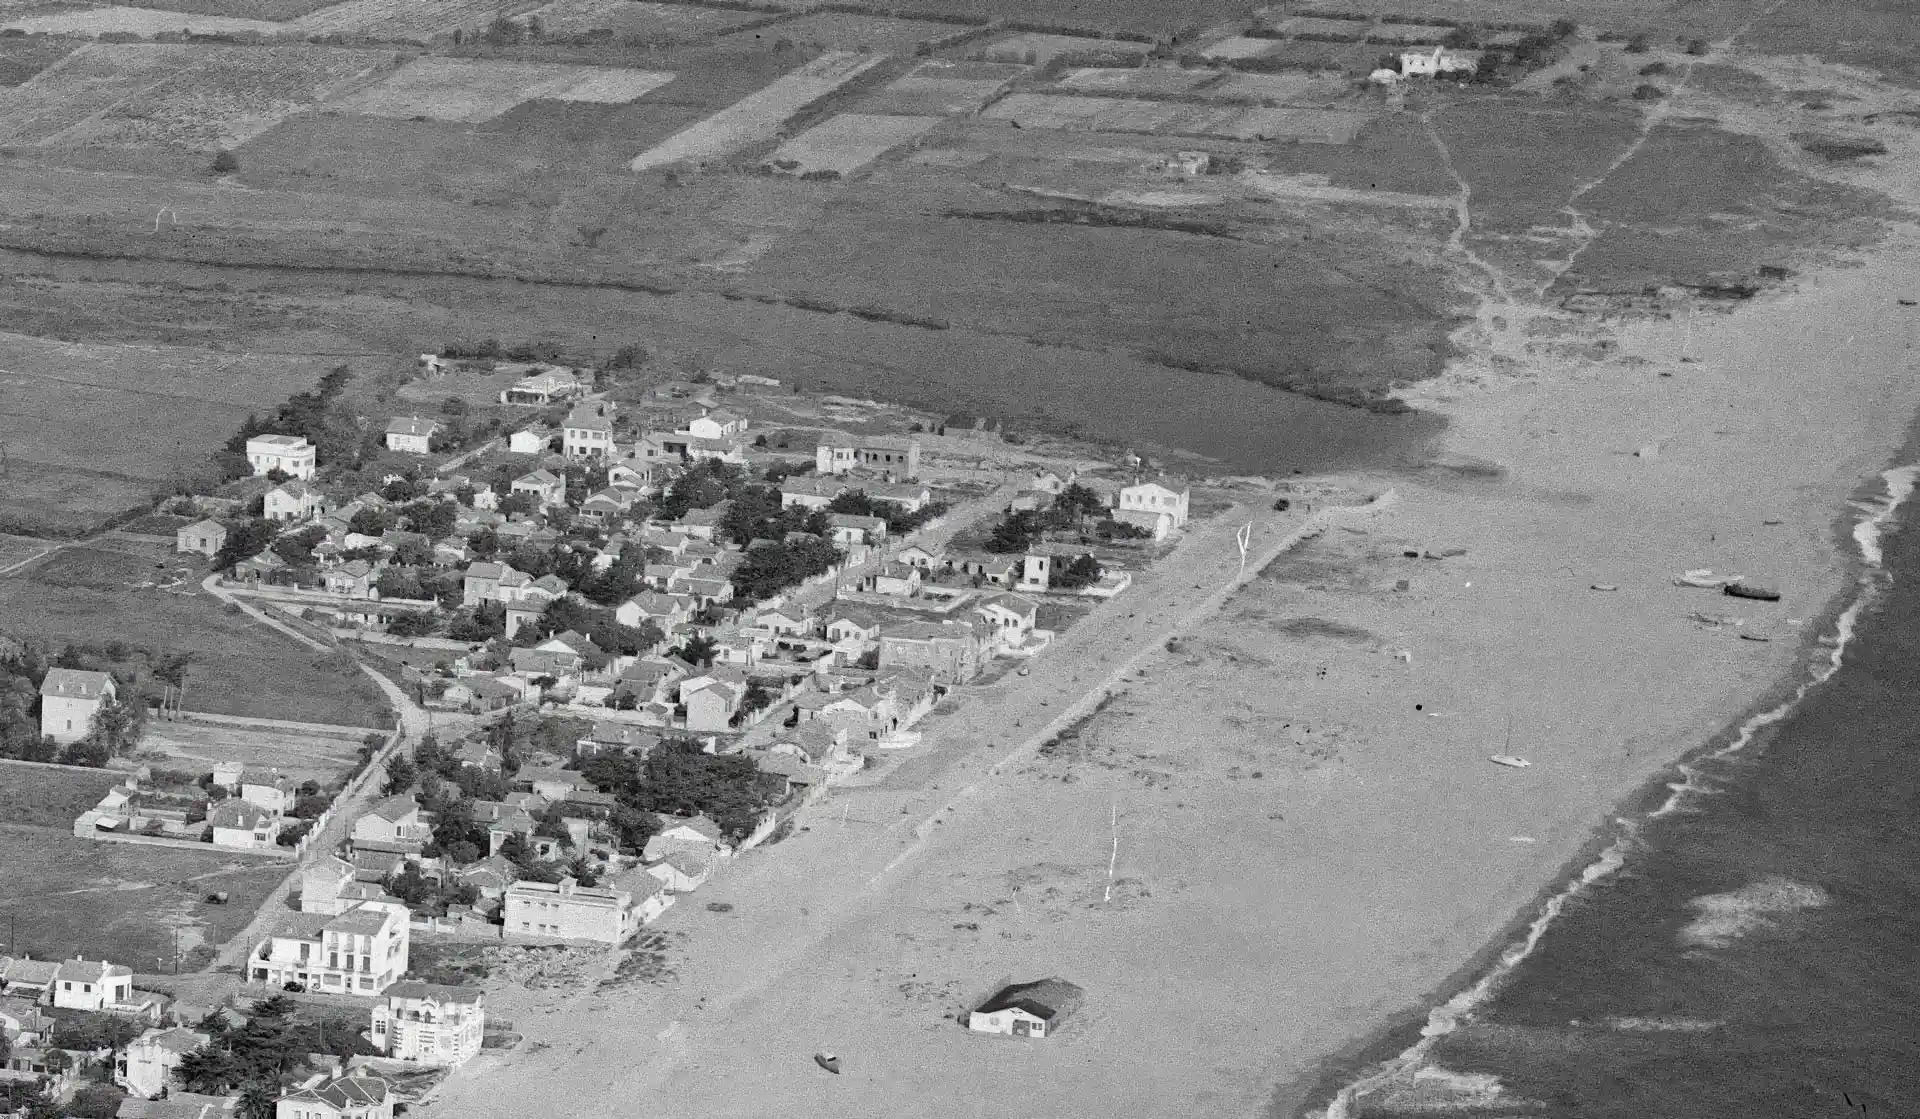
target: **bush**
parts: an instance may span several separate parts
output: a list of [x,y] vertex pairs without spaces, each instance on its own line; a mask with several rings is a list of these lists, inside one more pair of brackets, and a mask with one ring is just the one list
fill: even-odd
[[1635,101],[1653,101],[1661,98],[1666,94],[1660,87],[1650,84],[1641,84],[1634,89],[1632,96]]
[[1629,37],[1623,49],[1629,53],[1645,53],[1649,48],[1648,36],[1644,33],[1639,33]]
[[220,149],[215,154],[212,161],[211,167],[213,174],[231,174],[237,172],[240,168],[240,163],[236,154],[226,149]]
[[1691,56],[1705,56],[1708,52],[1708,45],[1705,39],[1695,38],[1688,41],[1685,47],[1685,52]]

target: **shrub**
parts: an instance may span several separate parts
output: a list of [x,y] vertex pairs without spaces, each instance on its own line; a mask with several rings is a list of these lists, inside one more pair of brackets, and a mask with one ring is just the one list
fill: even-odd
[[240,168],[240,163],[236,154],[226,149],[220,149],[215,154],[212,161],[211,170],[216,174],[231,174],[237,172]]
[[1705,56],[1708,52],[1708,45],[1706,40],[1702,38],[1693,38],[1686,43],[1685,52],[1691,56]]
[[1665,94],[1661,88],[1652,84],[1640,84],[1634,90],[1632,94],[1633,99],[1637,101],[1653,101],[1662,98]]
[[1629,37],[1623,49],[1629,53],[1645,53],[1649,48],[1649,39],[1645,33],[1639,33]]

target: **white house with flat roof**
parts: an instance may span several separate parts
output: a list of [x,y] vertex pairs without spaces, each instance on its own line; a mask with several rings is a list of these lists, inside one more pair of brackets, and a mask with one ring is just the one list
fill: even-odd
[[290,919],[287,931],[270,936],[258,944],[247,962],[247,979],[278,989],[293,981],[315,992],[358,995],[373,998],[403,977],[408,967],[410,942],[408,910],[400,903],[368,901],[336,916],[304,913]]
[[1156,542],[1186,525],[1189,517],[1189,490],[1184,487],[1177,490],[1158,482],[1145,482],[1121,488],[1114,497],[1113,519],[1146,530]]
[[314,478],[316,467],[316,450],[305,437],[279,434],[262,434],[247,439],[246,450],[248,461],[255,475],[260,476],[278,470],[294,478],[308,480]]

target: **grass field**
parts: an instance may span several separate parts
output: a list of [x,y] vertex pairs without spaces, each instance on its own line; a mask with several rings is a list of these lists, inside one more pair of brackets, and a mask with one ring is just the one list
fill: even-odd
[[989,61],[1022,63],[1044,66],[1062,54],[1133,56],[1145,54],[1150,48],[1146,43],[1041,33],[1018,33],[994,39],[986,43],[968,43],[956,50],[960,54]]
[[650,3],[645,0],[555,0],[522,16],[522,22],[538,17],[544,27],[554,34],[579,34],[602,30],[621,38],[634,37],[647,42],[676,43],[723,34],[734,27],[769,21],[768,13],[696,6],[689,4]]
[[881,61],[881,57],[844,52],[830,52],[634,157],[629,165],[634,171],[645,170],[682,162],[700,162],[718,159],[745,146],[772,138],[782,123],[809,104],[834,91]]
[[[15,810],[24,807],[8,788],[0,791],[0,897],[0,930],[17,939],[14,950],[40,958],[107,958],[142,972],[171,970],[176,943],[183,973],[204,964],[215,946],[245,928],[259,904],[289,872],[288,864],[238,861],[213,852],[98,842],[72,836],[70,819],[56,827],[21,826],[11,822]],[[224,890],[230,897],[225,905],[209,904],[206,896]]]
[[347,0],[302,16],[292,22],[290,26],[306,34],[340,34],[378,40],[423,41],[460,29],[481,32],[498,16],[520,14],[538,6],[537,2],[501,3],[497,0]]
[[929,60],[865,100],[862,107],[867,112],[938,116],[955,115],[976,111],[1016,78],[1027,72],[1027,67],[1007,64]]
[[614,104],[635,100],[673,80],[673,74],[550,64],[423,57],[412,61],[379,84],[332,103],[332,107],[366,115],[405,119],[419,117],[463,123],[478,123],[495,118],[525,102],[538,99]]
[[78,40],[46,36],[0,38],[0,87],[19,85],[68,56],[83,45]]
[[279,22],[293,20],[334,3],[339,0],[158,0],[153,6],[176,12]]
[[159,768],[172,769],[194,774],[208,773],[219,762],[240,762],[252,770],[278,771],[297,783],[311,779],[328,788],[342,784],[357,765],[360,740],[279,729],[271,730],[177,721],[151,721],[139,748],[138,761]]
[[1128,132],[1177,136],[1201,136],[1240,140],[1298,141],[1316,143],[1350,144],[1373,115],[1361,110],[1326,110],[1273,107],[1228,107],[1125,98],[1015,93],[995,103],[982,114],[989,119],[1016,122],[1022,127],[1071,131]]
[[0,581],[0,624],[10,635],[38,637],[55,644],[116,639],[135,645],[191,654],[189,710],[295,721],[374,726],[386,702],[376,688],[359,672],[321,664],[322,656],[239,614],[229,614],[218,601],[198,591],[199,568],[188,568],[172,552],[172,543],[123,541],[69,548]]
[[177,145],[201,149],[237,145],[388,63],[391,55],[296,44],[239,48],[178,44],[96,44],[84,48],[17,87],[0,91],[0,138],[13,143]]
[[124,510],[176,475],[196,476],[207,458],[251,412],[266,409],[316,382],[328,362],[158,347],[126,347],[61,343],[17,334],[0,334],[0,387],[4,387],[8,406],[0,411],[0,441],[5,443],[13,476],[0,495],[0,524],[75,531]]
[[272,34],[285,30],[282,25],[261,20],[181,13],[143,8],[114,6],[64,12],[17,19],[0,26],[34,34],[96,36],[113,33],[149,36],[165,32],[209,34],[238,33]]
[[719,42],[723,45],[736,40],[742,35],[786,39],[798,44],[812,45],[825,50],[892,53],[911,52],[920,43],[931,44],[973,30],[965,25],[838,13],[816,13],[781,22],[761,31],[745,31],[722,38]]
[[70,828],[75,818],[95,805],[107,791],[124,780],[126,774],[95,769],[47,766],[0,760],[0,799],[8,808],[0,820],[7,824],[58,829]]

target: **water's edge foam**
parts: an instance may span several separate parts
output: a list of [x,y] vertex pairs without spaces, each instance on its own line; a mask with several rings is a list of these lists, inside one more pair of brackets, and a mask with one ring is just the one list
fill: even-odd
[[1595,841],[1600,851],[1579,861],[1576,873],[1545,895],[1519,934],[1500,949],[1492,964],[1476,971],[1477,978],[1428,1012],[1417,1041],[1394,1056],[1371,1066],[1339,1088],[1321,1109],[1306,1112],[1318,1119],[1351,1119],[1353,1103],[1372,1091],[1419,1072],[1437,1041],[1454,1031],[1488,1000],[1532,952],[1568,903],[1622,867],[1637,843],[1641,825],[1679,811],[1692,798],[1707,793],[1706,767],[1750,748],[1762,732],[1786,719],[1809,693],[1831,678],[1842,666],[1860,617],[1890,582],[1881,545],[1888,524],[1912,494],[1920,477],[1920,463],[1887,469],[1878,474],[1884,490],[1878,498],[1852,504],[1863,513],[1851,530],[1861,571],[1857,592],[1834,619],[1830,633],[1817,639],[1830,650],[1783,699],[1742,721],[1725,743],[1709,747],[1670,766],[1663,774],[1667,796],[1651,809],[1617,816]]

